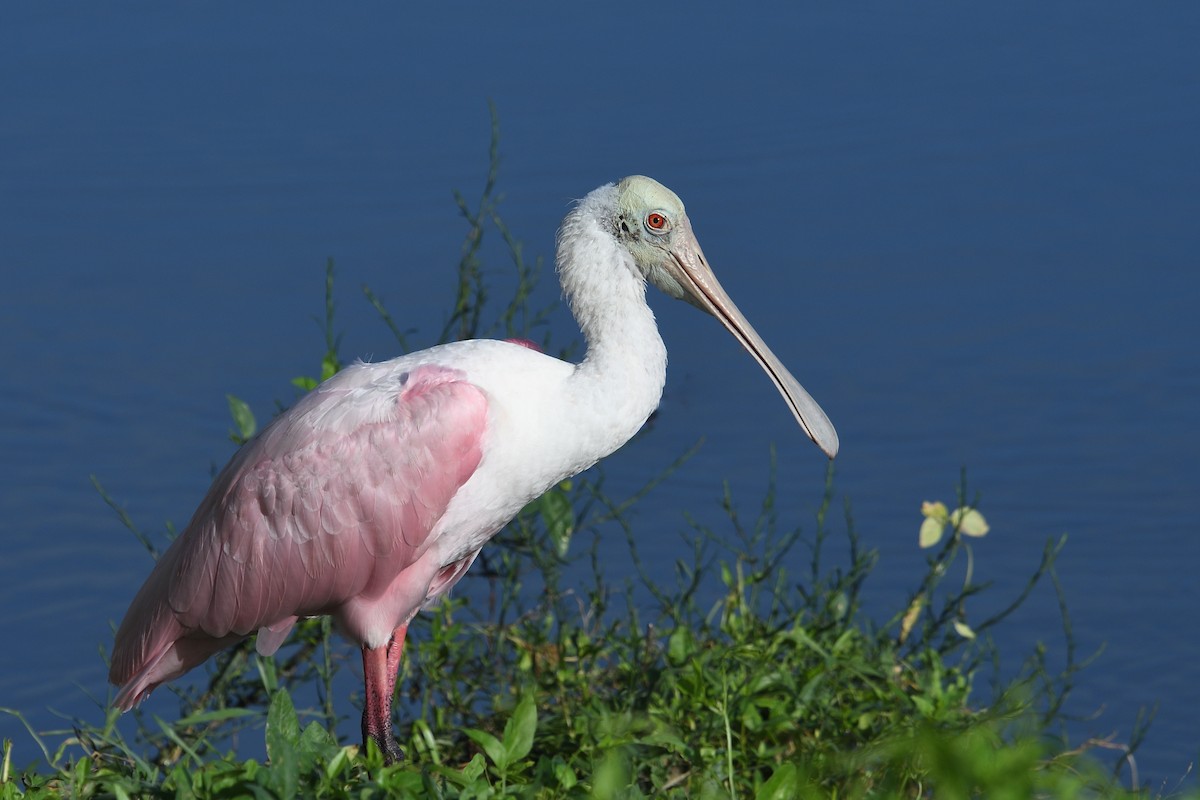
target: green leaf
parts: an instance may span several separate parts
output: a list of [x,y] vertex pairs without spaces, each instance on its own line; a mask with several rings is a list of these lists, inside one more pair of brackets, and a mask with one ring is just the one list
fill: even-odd
[[255,654],[254,659],[254,663],[257,671],[258,671],[263,688],[269,693],[274,693],[279,687],[278,671],[273,657],[263,657]]
[[229,708],[197,713],[180,719],[175,723],[176,727],[185,727],[240,718],[257,715],[261,713],[247,708]]
[[266,731],[266,747],[270,764],[272,782],[280,797],[295,797],[298,791],[300,766],[296,746],[299,736],[299,724],[292,700],[286,690],[278,690],[272,697],[268,711]]
[[313,767],[318,760],[328,761],[334,757],[339,749],[338,745],[329,732],[314,720],[305,728],[299,737],[297,749],[300,763],[303,770],[307,772]]
[[508,753],[503,743],[490,733],[481,730],[468,728],[463,730],[465,734],[483,748],[484,752],[493,763],[502,771],[506,770],[509,763]]
[[966,639],[972,639],[976,638],[976,635],[972,628],[964,621],[955,621],[953,624],[955,631],[961,636]]
[[755,800],[788,800],[799,796],[801,785],[801,781],[799,771],[794,763],[784,763],[773,773],[771,778],[761,786],[755,796]]
[[503,738],[503,743],[510,764],[526,757],[531,750],[537,725],[537,713],[532,694],[524,694],[518,703],[512,715],[506,723]]
[[575,526],[574,511],[568,495],[562,486],[570,484],[563,484],[550,490],[538,500],[538,511],[555,546],[558,556],[561,558],[566,557]]
[[291,383],[295,386],[306,392],[310,391],[318,385],[318,381],[312,377],[304,376],[299,376],[292,379]]
[[321,378],[322,381],[327,380],[338,372],[341,368],[335,353],[331,352],[326,354],[322,361]]
[[565,789],[570,789],[577,785],[578,781],[578,777],[570,765],[560,756],[556,755],[551,762],[554,776],[559,785]]
[[955,509],[950,518],[952,524],[965,535],[975,537],[982,537],[988,533],[989,527],[984,517],[977,510],[966,507]]
[[668,662],[674,666],[680,666],[690,660],[696,649],[695,641],[691,630],[685,623],[677,626],[668,639],[668,649],[667,654]]
[[330,760],[326,766],[325,771],[326,777],[331,780],[335,778],[342,770],[350,768],[353,762],[352,747],[348,746],[339,749]]
[[629,758],[621,748],[611,748],[597,762],[593,762],[592,789],[592,797],[598,800],[614,800],[625,795],[630,786],[629,776],[630,770]]
[[286,753],[294,752],[300,731],[298,719],[290,696],[286,690],[280,690],[273,693],[268,710],[266,730],[266,747],[268,756],[273,762]]
[[461,774],[466,780],[467,785],[473,783],[486,771],[486,763],[482,755],[477,753],[472,758],[461,770]]
[[922,523],[919,532],[919,547],[926,548],[932,547],[940,541],[943,535],[946,523],[933,517],[927,517]]
[[227,394],[227,400],[230,412],[237,429],[235,432],[231,433],[231,437],[236,443],[241,444],[253,437],[258,428],[254,415],[246,403],[232,394]]

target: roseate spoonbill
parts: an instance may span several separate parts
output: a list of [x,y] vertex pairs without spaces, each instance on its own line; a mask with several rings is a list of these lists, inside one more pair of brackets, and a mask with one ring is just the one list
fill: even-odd
[[392,735],[392,699],[407,627],[417,612],[460,580],[485,544],[532,499],[619,448],[636,433],[661,400],[667,355],[644,294],[647,280],[672,297],[685,300],[718,318],[768,373],[804,430],[831,459],[839,440],[827,416],[773,354],[718,284],[694,235],[682,202],[673,192],[648,177],[632,176],[592,191],[568,213],[558,233],[556,261],[561,284],[588,346],[581,364],[566,363],[517,343],[483,340],[450,343],[381,363],[354,363],[316,388],[239,450],[216,479],[186,528],[157,562],[116,633],[109,678],[121,687],[113,705],[127,711],[163,682],[178,677],[227,646],[257,631],[257,652],[274,653],[300,616],[332,615],[339,630],[361,647],[365,680],[362,737],[374,740],[390,762],[402,757]]

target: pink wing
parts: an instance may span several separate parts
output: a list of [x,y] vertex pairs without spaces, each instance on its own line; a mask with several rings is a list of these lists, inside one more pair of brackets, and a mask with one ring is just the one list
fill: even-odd
[[261,628],[268,628],[259,647],[269,652],[278,647],[297,617],[329,613],[354,597],[375,597],[427,550],[429,534],[453,496],[479,466],[487,409],[486,396],[457,371],[426,364],[401,374],[380,364],[349,367],[301,400],[237,453],[218,477],[183,533],[159,560],[117,631],[109,680],[123,687],[115,704],[127,710],[158,684],[181,674],[223,647]]

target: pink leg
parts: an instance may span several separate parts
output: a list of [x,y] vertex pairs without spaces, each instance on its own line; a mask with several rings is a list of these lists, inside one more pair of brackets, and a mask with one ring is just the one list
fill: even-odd
[[407,624],[397,627],[394,631],[393,636],[387,648],[387,672],[389,679],[389,698],[394,698],[399,669],[404,648],[407,630]]
[[365,685],[365,694],[362,727],[364,749],[372,738],[384,756],[385,763],[395,764],[404,756],[393,738],[391,712],[399,665],[403,650],[407,626],[397,627],[387,646],[373,649],[362,648]]

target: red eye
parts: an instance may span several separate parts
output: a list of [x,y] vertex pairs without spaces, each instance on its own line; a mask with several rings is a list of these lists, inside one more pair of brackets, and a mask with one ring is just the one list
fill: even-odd
[[646,225],[651,229],[657,231],[665,230],[667,226],[667,219],[663,214],[656,212],[650,212],[646,218]]

